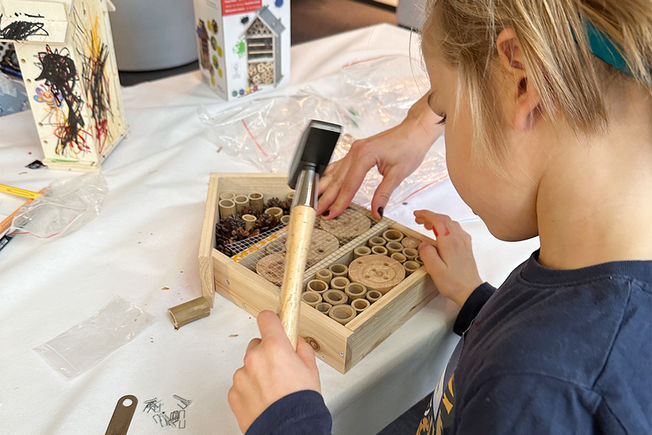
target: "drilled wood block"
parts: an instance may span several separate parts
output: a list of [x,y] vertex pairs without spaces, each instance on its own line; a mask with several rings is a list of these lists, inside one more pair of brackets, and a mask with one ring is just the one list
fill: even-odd
[[353,282],[358,282],[366,286],[367,288],[377,290],[384,294],[402,281],[405,277],[405,270],[401,263],[389,257],[382,255],[368,255],[354,260],[349,266],[349,279]]

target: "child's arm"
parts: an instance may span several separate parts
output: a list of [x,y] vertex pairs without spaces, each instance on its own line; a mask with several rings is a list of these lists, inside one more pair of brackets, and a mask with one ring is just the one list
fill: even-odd
[[319,183],[318,193],[320,197],[317,210],[317,214],[323,214],[328,210],[327,218],[335,218],[344,211],[355,195],[369,170],[376,165],[383,178],[373,196],[371,206],[372,212],[378,220],[382,217],[383,210],[395,188],[420,165],[434,141],[441,135],[444,127],[436,123],[442,119],[430,109],[427,99],[429,92],[412,106],[403,122],[395,127],[368,138],[354,142],[349,152],[344,158],[329,165]]
[[425,210],[415,211],[416,222],[433,231],[437,239],[437,248],[424,242],[419,247],[420,256],[428,272],[440,293],[453,301],[461,308],[454,326],[454,331],[460,335],[467,330],[471,322],[495,290],[491,285],[483,282],[479,275],[472,251],[471,236],[463,230],[458,222],[452,220],[449,216],[435,213]]

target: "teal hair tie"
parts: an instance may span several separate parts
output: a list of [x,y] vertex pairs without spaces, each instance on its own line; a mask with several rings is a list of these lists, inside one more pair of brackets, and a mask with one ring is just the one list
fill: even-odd
[[583,19],[582,21],[584,28],[585,34],[588,40],[591,52],[597,57],[626,74],[632,76],[633,75],[621,53],[618,47],[611,42],[607,36],[593,25],[589,20]]

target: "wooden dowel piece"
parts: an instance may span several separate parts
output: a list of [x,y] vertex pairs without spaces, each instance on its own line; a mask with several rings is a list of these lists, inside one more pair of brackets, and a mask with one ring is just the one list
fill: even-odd
[[299,313],[303,283],[306,261],[316,214],[316,211],[311,207],[299,205],[292,208],[290,223],[288,230],[288,238],[286,260],[283,282],[281,291],[280,310],[280,319],[293,347],[296,348],[298,332]]

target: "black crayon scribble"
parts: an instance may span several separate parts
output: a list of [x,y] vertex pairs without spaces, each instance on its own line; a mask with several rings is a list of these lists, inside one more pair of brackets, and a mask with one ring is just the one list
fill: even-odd
[[84,71],[84,77],[87,81],[88,86],[87,90],[88,96],[88,103],[90,106],[96,129],[96,137],[100,143],[99,149],[104,148],[104,141],[106,141],[108,121],[107,116],[110,109],[110,103],[107,80],[105,76],[105,69],[108,56],[108,46],[102,43],[98,52],[87,58],[83,65]]
[[3,15],[0,15],[0,39],[17,40],[25,40],[30,36],[34,35],[47,36],[50,34],[44,29],[44,23],[21,21],[15,21],[3,28],[1,25]]
[[97,18],[93,27],[93,20],[82,20],[78,12],[74,10],[72,16],[75,27],[75,36],[77,52],[81,61],[81,67],[80,77],[83,83],[86,94],[86,102],[91,111],[95,128],[95,136],[97,140],[97,149],[101,153],[107,141],[109,134],[108,124],[111,113],[111,103],[108,79],[106,75],[106,69],[109,56],[109,47],[102,42],[97,27]]
[[74,62],[65,47],[60,53],[57,49],[53,50],[46,44],[46,51],[37,53],[42,71],[36,80],[44,80],[45,84],[53,95],[57,103],[65,102],[68,109],[68,113],[64,125],[58,127],[55,134],[59,139],[55,152],[62,155],[68,147],[74,147],[77,151],[88,150],[83,133],[84,122],[81,111],[83,101],[81,97],[75,93],[75,87],[77,80],[77,72]]

